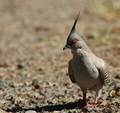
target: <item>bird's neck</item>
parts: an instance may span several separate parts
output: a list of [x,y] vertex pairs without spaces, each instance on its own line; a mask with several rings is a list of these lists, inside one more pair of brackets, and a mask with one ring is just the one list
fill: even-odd
[[77,56],[82,56],[80,57],[84,56],[84,50],[79,48],[75,49],[72,49],[71,54],[72,52],[73,58],[79,57]]
[[73,55],[73,57],[75,57],[79,55],[80,56],[81,54],[81,57],[85,55],[93,57],[91,56],[94,56],[93,52],[92,52],[88,46],[87,45],[81,48],[72,49],[72,51],[71,51]]

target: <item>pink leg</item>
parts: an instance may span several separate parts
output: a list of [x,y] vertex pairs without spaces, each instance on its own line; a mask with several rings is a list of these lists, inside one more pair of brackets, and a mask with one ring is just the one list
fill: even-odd
[[92,105],[91,104],[87,104],[86,97],[86,92],[83,92],[83,108],[87,109],[88,108],[92,108]]
[[83,108],[88,109],[96,109],[97,104],[99,97],[96,97],[93,103],[91,104],[87,104],[87,102],[85,106],[83,106]]
[[98,89],[97,91],[96,89],[96,96],[94,101],[92,105],[92,108],[96,108],[97,104],[102,92],[102,89]]
[[86,92],[83,92],[83,100],[84,104],[83,102],[83,108],[96,108],[98,101],[100,97],[101,93],[102,90],[100,89],[96,91],[96,96],[94,101],[92,105],[91,104],[87,104],[86,99]]
[[93,108],[96,108],[98,100],[99,100],[99,97],[95,97],[95,99],[92,105]]

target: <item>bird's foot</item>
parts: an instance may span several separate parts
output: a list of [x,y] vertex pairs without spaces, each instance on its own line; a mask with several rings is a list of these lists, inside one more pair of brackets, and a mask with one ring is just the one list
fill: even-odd
[[83,100],[82,104],[82,108],[85,109],[91,108],[95,108],[95,104],[89,104],[85,101]]
[[82,107],[82,109],[83,113],[87,113],[92,111],[93,109],[91,104],[88,104]]
[[93,110],[94,109],[97,107],[97,103],[93,103],[92,106]]
[[84,106],[83,105],[83,109],[96,110],[97,106],[97,104],[95,103],[91,104],[88,104]]
[[92,108],[92,105],[90,104],[85,104],[87,105],[83,106],[83,110],[84,109]]

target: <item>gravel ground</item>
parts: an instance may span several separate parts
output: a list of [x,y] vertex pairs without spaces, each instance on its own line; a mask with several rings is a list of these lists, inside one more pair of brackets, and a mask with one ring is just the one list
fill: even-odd
[[[71,57],[70,50],[63,52],[62,48],[64,47],[65,41],[68,34],[71,26],[77,13],[80,11],[80,19],[77,27],[79,34],[85,36],[85,40],[94,52],[95,53],[106,61],[108,65],[108,69],[112,80],[114,80],[117,84],[119,88],[120,84],[120,61],[119,63],[120,55],[120,1],[118,0],[100,0],[102,1],[94,0],[92,2],[89,0],[33,0],[0,0],[0,16],[1,14],[0,23],[0,89],[0,112],[3,113],[70,113],[85,113],[89,112],[94,113],[120,113],[120,92],[112,97],[109,96],[109,92],[113,89],[112,85],[105,85],[102,96],[96,110],[84,111],[80,108],[81,98],[82,100],[82,94],[80,88],[71,82],[68,76],[67,71],[68,62]],[[94,97],[94,92],[88,91],[88,103],[92,102]]]

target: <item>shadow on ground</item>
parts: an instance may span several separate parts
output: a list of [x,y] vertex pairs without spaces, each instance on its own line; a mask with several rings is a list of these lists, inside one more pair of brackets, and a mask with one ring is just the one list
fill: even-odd
[[83,102],[80,98],[80,100],[73,102],[66,103],[64,104],[60,104],[48,105],[39,107],[29,108],[22,108],[18,106],[15,107],[11,109],[8,109],[5,111],[10,112],[15,112],[24,111],[33,110],[37,112],[42,112],[46,111],[50,112],[55,111],[60,111],[64,109],[70,109],[68,110],[73,109],[81,109],[83,105]]

